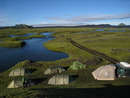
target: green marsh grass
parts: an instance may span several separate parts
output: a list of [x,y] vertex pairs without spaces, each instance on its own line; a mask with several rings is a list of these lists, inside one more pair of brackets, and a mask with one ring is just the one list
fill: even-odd
[[46,36],[39,34],[35,34],[28,37],[33,38],[41,38]]
[[[103,60],[100,62],[94,58],[99,58],[89,53],[79,49],[74,46],[69,42],[68,43],[67,38],[71,38],[75,41],[84,46],[91,49],[98,51],[121,61],[125,61],[129,63],[130,63],[130,54],[129,49],[130,51],[130,46],[129,41],[130,43],[130,37],[129,33],[130,33],[126,28],[126,32],[115,32],[97,31],[99,32],[94,31],[90,33],[78,33],[81,32],[94,30],[98,28],[87,28],[83,27],[85,28],[54,28],[32,29],[25,29],[20,33],[27,31],[31,33],[33,32],[37,32],[38,33],[47,31],[54,32],[56,32],[52,35],[56,37],[54,39],[49,41],[44,44],[46,48],[52,51],[64,52],[68,54],[70,56],[67,58],[55,61],[42,61],[34,62],[27,66],[26,67],[28,61],[20,62],[14,66],[10,69],[0,74],[0,84],[1,82],[0,87],[1,88],[0,93],[0,97],[5,97],[3,96],[10,97],[41,97],[41,96],[48,97],[59,97],[57,96],[66,97],[66,92],[69,96],[73,97],[80,96],[85,95],[83,96],[89,95],[86,97],[90,98],[91,96],[100,98],[101,97],[105,97],[106,95],[111,98],[111,94],[115,97],[125,94],[120,91],[125,91],[129,90],[130,82],[130,78],[118,78],[113,81],[98,81],[94,79],[91,73],[93,71],[102,65],[111,64],[111,63],[106,60],[102,59]],[[78,71],[74,71],[69,69],[65,72],[61,73],[62,74],[74,75],[78,75],[78,78],[73,82],[68,85],[64,85],[64,86],[59,85],[55,86],[47,84],[48,80],[54,75],[44,75],[44,71],[49,67],[58,66],[68,67],[75,61],[79,61],[87,65],[87,68]],[[24,66],[27,68],[33,68],[37,69],[36,71],[29,75],[29,77],[34,79],[43,78],[46,80],[42,81],[36,85],[27,88],[9,89],[6,88],[9,83],[13,78],[7,76],[12,69],[16,68],[21,67]],[[6,33],[13,32],[10,30],[4,30],[3,29],[2,34],[6,32]],[[113,28],[116,30],[120,30],[119,28],[117,29]],[[113,30],[111,28],[107,28],[111,30]],[[15,34],[17,30],[16,31],[14,30]]]
[[23,41],[4,41],[0,43],[0,47],[21,47],[25,45],[25,42]]

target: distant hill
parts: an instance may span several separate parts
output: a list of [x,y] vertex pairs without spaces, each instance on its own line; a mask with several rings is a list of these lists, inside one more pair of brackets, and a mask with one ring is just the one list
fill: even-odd
[[1,29],[12,28],[10,29],[15,28],[32,28],[34,27],[29,25],[23,24],[17,24],[14,26],[10,26],[0,27],[0,29]]
[[54,28],[67,27],[92,27],[105,28],[112,28],[110,27],[115,28],[130,28],[130,25],[120,26],[121,25],[115,26],[108,24],[101,24],[97,25],[79,25],[75,26],[77,25],[73,26],[44,26],[46,25],[42,26],[37,27],[39,26],[35,27],[32,28]]
[[0,29],[12,28],[16,29],[14,28],[22,28],[20,29],[25,28],[54,28],[67,27],[65,28],[70,27],[70,28],[73,27],[92,27],[105,28],[112,28],[110,27],[115,28],[130,28],[130,25],[120,25],[114,26],[109,24],[105,24],[93,25],[76,25],[72,26],[74,25],[70,26],[67,26],[61,25],[62,26],[58,25],[54,26],[56,25],[49,25],[51,26],[47,25],[48,26],[45,25],[41,26],[43,25],[37,26],[36,27],[32,25],[33,26],[29,25],[23,24],[18,24],[14,26],[10,26],[0,27]]

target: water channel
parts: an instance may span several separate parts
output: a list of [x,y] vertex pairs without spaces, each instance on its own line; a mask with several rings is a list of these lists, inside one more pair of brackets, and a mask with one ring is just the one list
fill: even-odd
[[[14,48],[6,48],[0,47],[0,72],[2,72],[8,69],[13,66],[17,63],[21,61],[27,60],[38,61],[53,61],[58,60],[63,58],[67,58],[68,56],[67,54],[63,53],[50,51],[43,46],[43,42],[44,43],[48,41],[54,39],[51,37],[51,33],[53,32],[44,32],[46,33],[41,33],[47,37],[39,38],[34,38],[26,40],[23,40],[27,43],[26,44],[24,47]],[[12,36],[13,38],[13,35]]]

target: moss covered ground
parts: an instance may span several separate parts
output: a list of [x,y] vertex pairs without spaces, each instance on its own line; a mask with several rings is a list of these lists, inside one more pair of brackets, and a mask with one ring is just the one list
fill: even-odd
[[0,47],[21,47],[25,45],[26,43],[23,41],[5,41],[0,43]]
[[[125,28],[107,28],[105,29],[118,30],[127,30],[123,32],[117,32],[97,31],[93,31],[100,28],[87,28],[83,27],[85,28],[53,28],[33,29],[30,30],[28,28],[27,31],[24,28],[23,32],[36,32],[38,33],[48,31],[55,32],[54,34],[53,32],[54,39],[49,41],[44,44],[46,48],[52,51],[55,51],[67,53],[70,56],[67,58],[55,61],[47,61],[31,62],[27,60],[22,62],[20,62],[14,66],[10,69],[2,73],[0,73],[0,97],[15,98],[48,98],[67,98],[72,97],[70,98],[77,97],[87,98],[85,97],[92,98],[107,98],[120,97],[124,97],[129,95],[130,85],[130,79],[129,77],[125,78],[117,78],[113,81],[98,81],[94,79],[91,73],[93,71],[100,66],[108,64],[112,64],[110,62],[105,59],[97,57],[74,46],[68,41],[67,42],[67,38],[72,38],[73,40],[86,47],[97,51],[103,53],[116,59],[120,61],[124,61],[130,63],[130,30]],[[76,80],[72,82],[68,85],[58,85],[56,86],[47,84],[48,80],[54,75],[44,75],[44,71],[49,67],[58,66],[62,66],[68,68],[74,61],[78,61],[86,65],[88,67],[87,68],[76,71],[69,69],[65,72],[64,72],[60,74],[71,75],[76,75],[78,76]],[[32,79],[39,80],[39,82],[35,85],[27,88],[7,89],[8,84],[9,84],[14,77],[8,77],[9,72],[13,69],[16,68],[23,67],[23,66],[27,68],[32,68],[37,70],[32,73],[26,76]],[[5,36],[7,34],[3,34],[6,33],[11,34],[9,33],[13,31],[7,32],[5,31],[7,30],[2,30],[0,34],[1,35]],[[14,30],[15,33],[15,29],[11,29]],[[19,33],[23,31],[21,29],[21,31]]]

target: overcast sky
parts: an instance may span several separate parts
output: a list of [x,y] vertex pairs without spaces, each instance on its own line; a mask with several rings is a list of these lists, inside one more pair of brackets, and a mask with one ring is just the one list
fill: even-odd
[[5,26],[19,24],[38,25],[44,24],[45,25],[53,25],[64,24],[68,25],[79,24],[109,24],[116,25],[120,23],[124,23],[128,25],[130,25],[130,0],[0,0],[0,26]]

